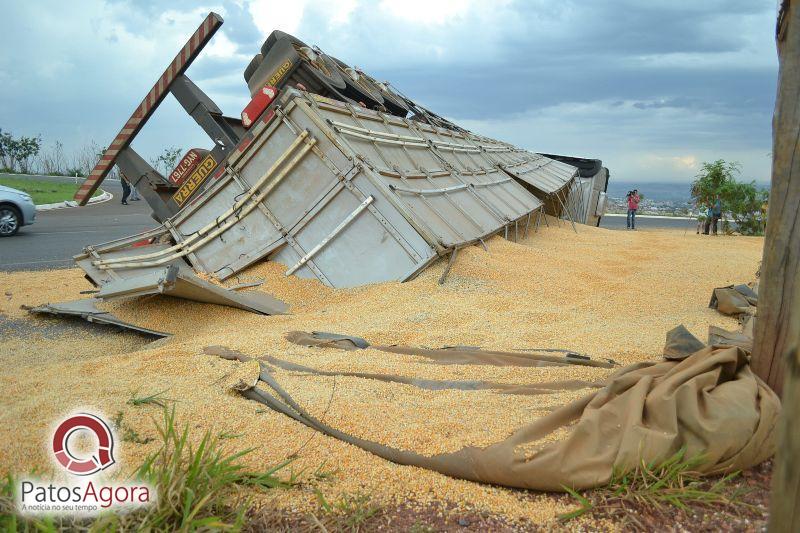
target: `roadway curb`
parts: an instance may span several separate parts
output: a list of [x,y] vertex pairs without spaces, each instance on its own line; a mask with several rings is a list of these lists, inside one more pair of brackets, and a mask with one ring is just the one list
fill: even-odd
[[[72,200],[62,202],[36,205],[36,212],[78,207],[79,207],[77,202]],[[112,199],[114,195],[104,190],[103,193],[97,197],[93,197],[89,200],[87,205],[92,205],[102,203]]]

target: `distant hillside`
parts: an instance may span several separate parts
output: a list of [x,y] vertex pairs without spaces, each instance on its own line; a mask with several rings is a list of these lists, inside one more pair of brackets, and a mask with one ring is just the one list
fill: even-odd
[[614,180],[613,177],[609,180],[608,195],[612,197],[622,198],[625,197],[628,191],[637,188],[639,192],[644,194],[646,198],[656,201],[687,202],[690,200],[690,188],[691,184],[688,182],[644,182],[640,183],[632,182],[618,181]]
[[[608,195],[611,197],[624,198],[629,190],[636,188],[649,199],[655,201],[684,203],[690,201],[690,194],[691,182],[636,182],[620,181],[614,180],[612,175],[608,187]],[[761,187],[769,188],[769,183],[762,183],[760,182],[756,184]]]

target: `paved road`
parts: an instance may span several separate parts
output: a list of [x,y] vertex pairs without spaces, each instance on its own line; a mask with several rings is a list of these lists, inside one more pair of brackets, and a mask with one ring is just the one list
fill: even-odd
[[37,220],[33,225],[23,227],[16,236],[0,239],[0,271],[64,268],[73,266],[72,256],[81,252],[83,246],[105,242],[138,233],[155,226],[155,222],[150,216],[150,210],[145,201],[130,202],[128,206],[120,206],[121,189],[119,182],[105,181],[102,188],[114,195],[114,199],[101,204],[83,207],[48,211],[37,213]]
[[[696,221],[691,220],[668,218],[644,218],[639,215],[636,219],[636,227],[639,229],[657,228],[658,229],[676,229],[683,230],[687,228],[694,233],[696,226]],[[601,220],[600,227],[610,229],[615,229],[624,230],[626,227],[626,216],[604,216]]]
[[[145,201],[132,202],[127,206],[120,205],[121,189],[118,182],[108,180],[103,183],[103,189],[114,194],[114,199],[101,204],[79,208],[56,210],[37,213],[37,223],[22,228],[15,237],[0,239],[0,271],[63,268],[74,266],[71,257],[80,252],[84,246],[105,242],[144,231],[157,225],[150,216],[150,210]],[[694,229],[694,222],[686,220],[637,218],[637,227],[641,229],[656,228]],[[601,220],[601,227],[612,229],[625,229],[625,217],[606,217]],[[71,178],[51,178],[61,181],[73,180]]]

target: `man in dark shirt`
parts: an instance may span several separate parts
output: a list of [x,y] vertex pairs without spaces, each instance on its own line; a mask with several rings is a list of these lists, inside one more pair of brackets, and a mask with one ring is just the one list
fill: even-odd
[[121,175],[120,180],[123,192],[121,202],[122,205],[128,205],[127,200],[131,192],[131,187],[125,176]]
[[721,201],[719,194],[716,194],[712,209],[711,223],[713,235],[717,235],[718,231],[718,223],[720,219],[722,214],[722,210]]

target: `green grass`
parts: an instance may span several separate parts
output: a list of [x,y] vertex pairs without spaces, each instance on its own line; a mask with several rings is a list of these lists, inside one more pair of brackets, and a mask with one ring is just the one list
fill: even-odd
[[168,391],[164,390],[145,396],[138,396],[138,392],[133,393],[132,397],[126,403],[133,406],[155,405],[163,408],[167,406],[165,402],[172,401],[162,395]]
[[[3,176],[0,175],[0,185],[11,187],[25,192],[29,194],[37,205],[60,202],[73,199],[75,193],[82,182],[84,178],[79,178],[79,182],[76,186],[74,183]],[[103,193],[99,188],[92,196],[97,196]]]
[[125,513],[107,514],[90,519],[20,518],[14,510],[15,492],[19,482],[11,475],[0,481],[0,531],[57,531],[65,529],[87,531],[198,531],[219,530],[236,531],[242,528],[251,505],[247,492],[251,490],[269,490],[291,486],[297,482],[294,476],[282,480],[276,474],[291,462],[286,461],[263,471],[251,471],[241,465],[240,460],[254,450],[250,449],[232,453],[227,452],[219,438],[207,431],[197,443],[190,437],[189,426],[178,427],[173,409],[164,408],[162,421],[156,424],[161,446],[138,467],[131,478],[149,483],[158,495],[157,502],[149,507]]
[[698,473],[697,469],[704,461],[702,456],[686,459],[684,448],[660,464],[642,462],[638,467],[627,472],[614,472],[610,481],[606,486],[581,494],[567,487],[563,487],[580,504],[576,510],[559,516],[562,521],[567,521],[588,513],[601,517],[611,517],[632,519],[635,511],[644,509],[664,514],[671,508],[684,511],[693,506],[724,508],[744,504],[739,500],[743,493],[740,489],[731,489],[729,482],[740,473],[735,472],[711,482]]
[[320,512],[325,515],[328,520],[332,519],[336,525],[333,529],[343,531],[349,531],[356,532],[362,529],[369,520],[378,514],[380,508],[372,503],[369,495],[360,493],[343,495],[340,499],[332,502],[328,501],[319,489],[315,489],[315,493],[317,497]]

